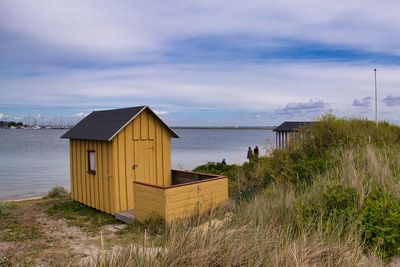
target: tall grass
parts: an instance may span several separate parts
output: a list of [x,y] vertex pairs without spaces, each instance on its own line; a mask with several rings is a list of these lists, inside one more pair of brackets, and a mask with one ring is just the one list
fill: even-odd
[[[230,206],[229,210],[219,208],[208,214],[187,220],[177,221],[167,226],[163,234],[163,245],[147,242],[104,252],[94,259],[93,265],[98,266],[118,265],[159,266],[302,266],[384,266],[392,255],[399,253],[400,235],[400,224],[396,223],[396,216],[400,216],[400,170],[400,129],[384,123],[377,130],[371,122],[360,120],[345,121],[327,117],[320,124],[314,125],[312,129],[304,129],[310,138],[300,138],[292,144],[289,150],[282,152],[274,152],[271,157],[240,167],[235,167],[236,171],[230,178],[230,185],[234,185],[238,192],[243,192],[243,188],[236,188],[256,185],[257,189],[255,195],[249,198],[240,198]],[[393,210],[390,221],[385,218],[387,209]],[[237,178],[245,181],[235,182]]]
[[[350,219],[341,217],[316,217],[305,219],[300,208],[305,202],[316,200],[334,185],[354,188],[360,195],[357,205],[362,206],[363,201],[376,186],[390,188],[390,192],[395,192],[399,185],[399,177],[388,170],[393,162],[399,160],[400,156],[386,160],[385,156],[390,151],[369,147],[342,152],[337,157],[342,159],[342,166],[316,178],[315,182],[306,190],[299,190],[296,186],[286,183],[275,183],[249,201],[236,203],[229,212],[230,216],[224,216],[224,210],[216,210],[208,215],[191,220],[178,221],[168,226],[164,234],[164,243],[158,251],[153,243],[135,245],[106,252],[96,259],[95,265],[100,266],[112,265],[173,266],[193,265],[198,266],[237,266],[241,265],[262,266],[377,266],[383,266],[384,262],[379,258],[375,248],[366,246],[356,216]],[[359,164],[362,160],[366,164]],[[220,220],[221,224],[214,223]]]
[[[299,197],[292,188],[283,187],[276,185],[269,193],[257,195],[254,199],[249,202],[238,204],[234,207],[233,216],[226,219],[217,211],[209,216],[204,223],[204,218],[193,223],[187,220],[177,222],[168,226],[165,235],[165,242],[159,251],[154,254],[155,248],[152,243],[135,245],[106,252],[99,256],[95,262],[95,266],[125,266],[129,265],[144,266],[269,266],[353,266],[357,265],[372,266],[379,266],[384,263],[371,252],[364,254],[365,248],[361,238],[354,230],[356,226],[340,220],[332,221],[315,220],[306,222],[298,222],[295,208],[295,204]],[[215,220],[219,220],[223,224],[215,224]]]
[[316,177],[310,190],[314,190],[318,192],[338,183],[354,188],[361,194],[360,200],[362,204],[366,197],[373,191],[377,189],[387,192],[397,197],[400,197],[400,142],[399,145],[395,145],[383,147],[378,147],[371,145],[367,145],[363,147],[333,152],[333,156],[336,166],[323,174]]
[[379,124],[379,128],[375,126],[374,122],[361,119],[353,119],[349,120],[337,119],[334,116],[328,115],[321,118],[321,120],[311,126],[300,129],[299,133],[291,140],[291,144],[287,150],[283,151],[275,151],[270,159],[270,168],[268,172],[274,180],[288,181],[294,183],[307,185],[313,182],[315,175],[326,173],[326,171],[338,166],[337,158],[334,154],[340,151],[363,147],[370,145],[379,148],[387,146],[395,146],[399,147],[400,141],[400,127],[389,124],[384,122]]

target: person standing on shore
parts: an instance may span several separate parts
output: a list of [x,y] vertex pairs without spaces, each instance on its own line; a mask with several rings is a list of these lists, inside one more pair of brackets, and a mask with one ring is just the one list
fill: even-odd
[[250,163],[251,159],[252,161],[254,157],[253,150],[250,148],[252,147],[249,147],[247,153],[247,158]]
[[256,145],[254,149],[254,155],[255,159],[257,159],[259,155],[259,149],[257,145]]

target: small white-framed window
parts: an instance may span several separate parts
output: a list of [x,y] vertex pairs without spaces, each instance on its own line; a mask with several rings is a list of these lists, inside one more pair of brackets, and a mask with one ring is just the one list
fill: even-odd
[[93,150],[88,150],[88,172],[92,174],[95,174],[96,172],[96,152]]

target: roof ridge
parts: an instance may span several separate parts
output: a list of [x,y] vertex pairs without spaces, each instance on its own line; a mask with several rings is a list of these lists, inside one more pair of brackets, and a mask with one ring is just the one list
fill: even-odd
[[77,139],[91,140],[106,141],[110,141],[123,129],[141,113],[147,109],[171,132],[173,137],[180,137],[147,105],[140,106],[116,109],[93,111],[62,136],[62,138]]
[[273,129],[273,131],[296,131],[296,129],[315,123],[315,121],[284,121],[283,123]]
[[121,110],[136,109],[134,108],[138,109],[140,108],[141,109],[145,108],[146,106],[147,108],[147,105],[143,105],[141,106],[136,106],[124,108],[120,108],[112,109],[92,111],[93,112],[102,112],[117,111]]

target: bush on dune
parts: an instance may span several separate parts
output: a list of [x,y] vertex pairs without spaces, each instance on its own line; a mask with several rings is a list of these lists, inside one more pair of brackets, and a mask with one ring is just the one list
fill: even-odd
[[230,176],[234,173],[236,172],[239,167],[238,165],[232,164],[233,165],[224,164],[220,162],[209,162],[205,164],[198,166],[194,169],[192,170],[195,172],[206,173],[222,175]]
[[[370,251],[377,250],[379,255],[385,258],[400,254],[399,248],[400,240],[398,236],[400,232],[400,222],[399,218],[400,214],[397,204],[400,200],[400,127],[385,123],[380,123],[378,128],[372,121],[360,119],[343,120],[328,115],[323,117],[316,123],[308,127],[302,128],[287,150],[274,152],[271,157],[261,159],[257,162],[248,163],[238,167],[239,172],[230,174],[233,181],[240,175],[243,181],[241,185],[241,194],[250,188],[254,188],[258,191],[272,180],[277,184],[287,184],[299,193],[294,204],[296,216],[302,222],[335,221],[353,225],[354,234],[361,240]],[[376,199],[376,192],[381,192],[385,197]],[[252,184],[248,181],[259,181]],[[266,191],[271,193],[271,187]],[[282,194],[276,191],[272,194]]]
[[400,162],[399,150],[397,146],[387,146],[381,147],[368,145],[363,147],[346,150],[337,153],[334,160],[339,163],[337,167],[315,177],[312,185],[308,187],[298,199],[297,209],[301,220],[305,221],[319,218],[324,221],[341,220],[355,225],[353,232],[364,242],[365,249],[378,252],[376,253],[385,259],[400,253],[400,176],[395,166]]
[[357,207],[359,199],[357,190],[353,188],[344,186],[340,184],[330,187],[325,191],[315,195],[307,196],[303,205],[304,206],[299,207],[299,211],[301,214],[303,219],[313,218],[320,218],[324,220],[328,220],[330,218],[340,218],[346,221],[352,219],[356,214]]
[[331,115],[325,115],[317,122],[311,125],[299,129],[299,133],[293,138],[290,146],[284,151],[275,150],[270,160],[271,168],[270,170],[272,177],[276,180],[301,184],[302,183],[310,184],[316,175],[321,174],[330,169],[337,166],[336,155],[339,151],[372,145],[375,147],[380,148],[390,145],[399,148],[400,142],[400,128],[385,122],[381,123],[376,127],[374,122],[362,119],[338,119]]
[[388,194],[386,194],[378,190],[372,193],[366,200],[361,211],[361,227],[363,236],[367,244],[370,246],[378,248],[384,258],[390,257],[396,255],[400,255],[400,199],[394,197]]
[[[338,119],[331,115],[325,115],[316,123],[299,129],[299,133],[294,137],[288,149],[281,151],[275,150],[270,157],[262,157],[249,163],[245,163],[242,165],[227,165],[220,163],[210,162],[194,169],[194,171],[226,175],[229,179],[230,193],[230,197],[236,199],[247,199],[264,188],[273,181],[281,183],[291,183],[295,184],[300,188],[307,188],[313,181],[316,176],[323,174],[329,170],[340,166],[340,158],[336,155],[351,149],[369,146],[373,146],[376,148],[383,149],[387,146],[400,149],[400,127],[383,122],[379,124],[377,129],[374,122],[362,119],[354,119],[348,120],[342,119]],[[391,168],[395,171],[400,174],[400,164],[394,164]]]
[[97,259],[98,265],[118,264],[123,265],[131,264],[153,266],[168,265],[223,266],[239,266],[243,265],[260,266],[382,266],[394,255],[400,255],[400,127],[380,122],[378,129],[373,122],[365,120],[344,120],[325,115],[320,121],[309,127],[302,129],[286,151],[274,151],[271,156],[241,165],[221,165],[217,163],[209,163],[194,170],[197,171],[219,173],[229,177],[230,196],[235,200],[228,215],[224,215],[224,209],[217,210],[197,220],[183,220],[166,226],[163,235],[165,241],[159,252],[154,253],[154,244],[147,244],[143,247],[133,246],[100,255]]
[[271,182],[271,178],[269,174],[270,165],[269,163],[269,159],[265,157],[262,157],[240,165],[233,164],[231,165],[214,162],[208,162],[207,164],[196,167],[193,171],[198,172],[217,174],[227,176],[229,180],[229,197],[236,200],[243,200],[251,198],[256,193],[261,191]]
[[64,187],[56,186],[50,190],[46,196],[46,198],[64,198],[69,196],[69,194]]

